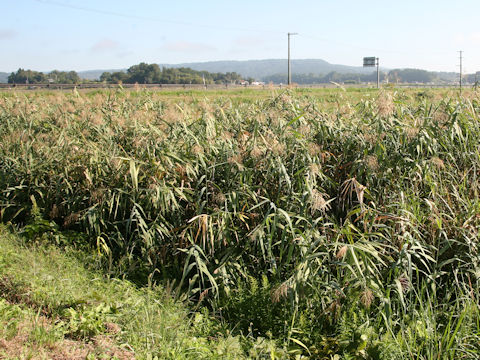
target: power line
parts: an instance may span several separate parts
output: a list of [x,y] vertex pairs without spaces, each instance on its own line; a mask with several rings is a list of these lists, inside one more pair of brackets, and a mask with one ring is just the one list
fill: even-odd
[[[279,35],[284,33],[283,31],[263,29],[259,26],[254,28],[247,28],[224,26],[206,24],[172,20],[153,17],[129,14],[108,10],[104,10],[96,8],[74,5],[54,0],[32,0],[41,4],[60,7],[92,13],[123,18],[167,24],[172,24],[192,27],[213,29],[218,30],[236,31],[262,33],[266,33]],[[373,51],[385,54],[394,54],[411,55],[411,52],[366,47],[351,43],[332,40],[332,39],[303,33],[301,36],[312,39],[349,48],[354,48],[365,51]],[[428,52],[422,53],[427,55],[438,54],[446,54],[446,50],[441,52]],[[415,51],[416,54],[422,54],[421,52]],[[461,53],[459,57],[463,57]],[[460,80],[460,87],[461,85],[461,78]],[[296,33],[291,35],[297,35]]]
[[280,31],[263,29],[259,28],[246,28],[230,27],[197,23],[185,22],[152,17],[135,15],[127,14],[113,11],[97,9],[95,8],[81,6],[68,4],[62,2],[51,0],[33,0],[39,3],[49,5],[60,7],[87,12],[130,19],[146,21],[160,23],[180,25],[186,26],[207,28],[219,30],[239,31],[263,33],[282,34],[284,33]]
[[[194,27],[199,27],[213,29],[236,31],[251,32],[277,34],[284,34],[284,32],[277,30],[261,29],[260,26],[253,28],[246,28],[225,26],[213,25],[180,21],[144,16],[129,14],[113,11],[77,5],[68,4],[60,1],[50,0],[33,0],[39,3],[49,5],[98,14],[119,17],[127,19],[132,19],[160,23],[180,25]],[[328,38],[321,37],[309,34],[302,34],[300,36],[350,48],[356,48],[360,50],[397,54],[411,54],[411,52],[365,47],[350,43],[332,40]],[[438,52],[438,54],[444,54],[447,52]],[[428,54],[432,54],[430,51]]]

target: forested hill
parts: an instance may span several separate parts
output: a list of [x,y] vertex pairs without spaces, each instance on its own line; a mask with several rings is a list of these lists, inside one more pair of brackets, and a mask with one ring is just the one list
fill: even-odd
[[0,72],[0,83],[6,83],[8,80],[9,73],[4,72]]
[[[260,79],[272,75],[286,72],[287,66],[287,59],[268,59],[266,60],[230,61],[217,61],[196,63],[174,64],[162,64],[159,66],[164,66],[168,68],[173,67],[187,67],[194,70],[225,73],[228,72],[235,72],[245,77],[251,77],[256,79]],[[304,59],[296,60],[291,60],[292,72],[299,74],[325,74],[330,72],[347,73],[355,73],[364,74],[372,72],[372,68],[367,68],[333,64],[321,59]]]
[[[245,78],[252,78],[260,80],[268,76],[286,72],[287,64],[287,59],[268,59],[266,60],[226,61],[218,61],[172,64],[159,64],[161,68],[188,68],[198,71],[206,71],[212,73],[226,73],[235,72]],[[343,73],[341,74],[352,73],[367,74],[373,72],[372,68],[367,68],[333,64],[321,59],[302,59],[300,60],[292,60],[292,72],[299,74],[326,74],[332,72]],[[103,72],[113,72],[126,71],[126,69],[119,69],[117,70],[102,70],[80,71],[79,76],[85,79],[94,80],[99,79]]]

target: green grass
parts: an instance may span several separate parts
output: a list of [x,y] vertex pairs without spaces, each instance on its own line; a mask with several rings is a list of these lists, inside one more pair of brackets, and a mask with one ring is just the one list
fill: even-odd
[[[59,249],[49,244],[36,244],[26,245],[24,240],[0,227],[0,283],[2,295],[0,302],[0,339],[22,341],[20,352],[12,355],[38,358],[34,355],[39,352],[46,358],[72,344],[64,341],[76,340],[76,347],[85,348],[103,336],[107,337],[113,350],[97,345],[89,349],[93,357],[117,355],[140,358],[181,359],[201,358],[210,359],[237,359],[245,357],[245,349],[238,338],[221,335],[219,326],[204,313],[189,314],[184,305],[176,302],[160,287],[139,289],[126,280],[106,279],[100,273],[87,269],[80,259],[83,255],[77,251]],[[267,342],[256,347],[255,351],[268,355],[272,345]],[[5,349],[0,348],[0,357],[10,356],[15,349],[12,343]]]

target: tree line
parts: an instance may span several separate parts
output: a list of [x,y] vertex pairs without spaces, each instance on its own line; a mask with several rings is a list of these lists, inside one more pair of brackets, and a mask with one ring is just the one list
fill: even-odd
[[[316,74],[312,73],[306,74],[292,74],[292,82],[299,84],[323,84],[332,82],[349,83],[356,83],[369,82],[376,81],[376,72],[371,74],[347,74],[339,73],[334,71],[327,74]],[[283,84],[287,83],[287,74],[276,74],[269,76],[263,77],[263,81],[268,83],[272,82],[278,84],[283,83]]]
[[147,83],[170,84],[213,84],[236,83],[242,80],[242,76],[236,72],[218,73],[212,73],[205,71],[197,71],[186,67],[176,68],[161,68],[156,64],[152,64],[140,63],[140,64],[132,66],[125,72],[104,72],[100,77],[100,81],[111,83],[136,83],[143,84]]
[[[355,83],[376,82],[377,78],[376,70],[369,74],[351,74],[339,73],[334,71],[327,74],[316,74],[312,73],[308,74],[292,74],[292,82],[299,84],[322,84],[331,82],[348,83]],[[380,71],[380,80],[387,80],[392,83],[425,83],[440,82],[447,79],[443,79],[436,73],[418,69],[395,69],[388,72]],[[276,74],[269,76],[263,77],[262,81],[277,83],[287,83],[287,74]]]
[[16,73],[12,72],[8,77],[8,83],[15,84],[26,84],[50,83],[67,84],[74,84],[79,83],[82,81],[77,72],[73,71],[60,71],[56,70],[46,73],[30,70],[26,70],[19,68]]
[[[47,83],[60,84],[76,84],[92,82],[99,82],[118,84],[124,83],[129,84],[137,83],[142,84],[229,84],[240,83],[243,79],[241,75],[235,72],[217,73],[194,70],[186,67],[172,68],[161,67],[156,64],[142,63],[129,67],[126,71],[110,72],[102,73],[99,80],[89,80],[83,79],[74,71],[61,71],[55,70],[47,73],[19,68],[16,72],[12,72],[8,77],[8,83],[29,84]],[[393,83],[425,83],[456,82],[459,74],[451,73],[448,78],[440,73],[417,69],[395,69],[388,72],[380,72],[380,79]],[[292,74],[292,82],[299,84],[321,84],[333,82],[346,83],[357,83],[376,82],[377,77],[376,70],[369,74],[346,74],[333,71],[326,74],[309,73],[305,74]],[[262,81],[275,84],[287,83],[287,75],[282,73],[263,77]],[[477,79],[476,74],[468,74],[463,77],[466,82],[474,83],[480,80],[480,74]],[[253,83],[254,78],[247,78],[248,83]]]
[[[131,84],[137,83],[142,84],[228,84],[237,83],[242,80],[242,76],[236,72],[218,73],[213,73],[205,71],[198,71],[183,67],[181,68],[161,68],[156,64],[139,63],[141,64],[131,66],[126,72],[121,71],[117,72],[104,72],[97,81],[118,84],[124,83]],[[68,72],[55,70],[51,72],[47,73],[19,68],[16,72],[12,72],[8,77],[8,83],[15,84],[22,84],[26,83],[31,84],[50,83],[75,84],[89,82],[88,80],[81,79],[75,71]]]

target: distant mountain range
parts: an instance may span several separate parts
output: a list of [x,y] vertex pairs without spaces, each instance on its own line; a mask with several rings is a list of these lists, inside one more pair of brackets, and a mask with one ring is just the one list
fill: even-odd
[[100,77],[102,73],[107,72],[113,73],[114,72],[119,72],[121,71],[126,72],[127,69],[105,69],[103,70],[93,70],[81,71],[77,72],[80,78],[86,79],[89,80],[99,80]]
[[[206,71],[214,73],[220,73],[235,72],[246,78],[250,77],[259,80],[271,75],[287,73],[287,59],[268,59],[266,60],[227,61],[217,61],[175,64],[159,64],[160,67],[174,68],[187,67],[199,71]],[[291,60],[292,73],[303,74],[326,74],[330,72],[367,74],[373,72],[375,69],[334,64],[331,64],[324,60],[318,59],[305,59],[301,60]],[[115,70],[95,70],[78,72],[79,77],[92,80],[98,79],[103,72],[126,71],[126,69],[117,69]]]
[[[236,72],[244,77],[251,77],[257,79],[276,74],[286,73],[288,64],[287,59],[269,59],[266,60],[230,61],[217,61],[198,63],[188,63],[171,65],[165,64],[160,64],[160,66],[171,67],[189,67],[195,70],[203,70],[211,72],[219,72],[223,73],[230,72]],[[364,74],[371,73],[375,69],[334,64],[331,64],[324,60],[318,59],[302,59],[300,60],[291,60],[291,69],[292,73],[301,74],[326,74],[330,72],[347,73],[357,73]]]
[[0,83],[7,83],[8,81],[8,76],[11,74],[4,72],[0,72]]

